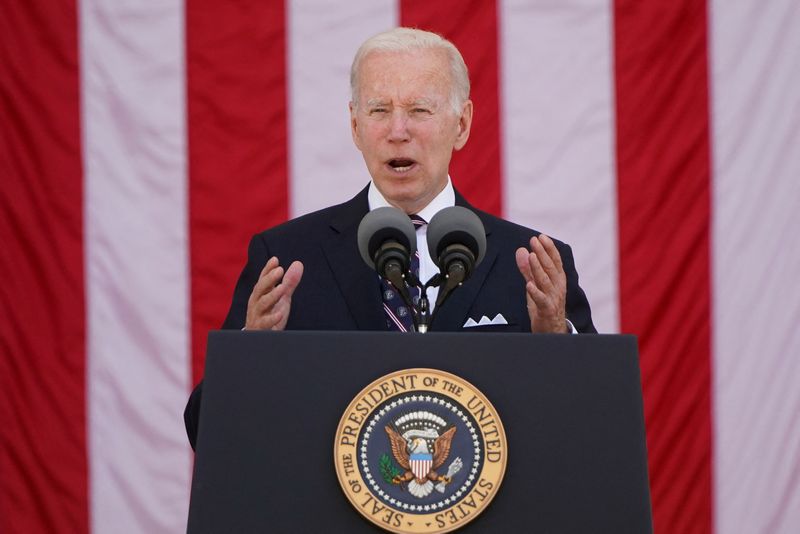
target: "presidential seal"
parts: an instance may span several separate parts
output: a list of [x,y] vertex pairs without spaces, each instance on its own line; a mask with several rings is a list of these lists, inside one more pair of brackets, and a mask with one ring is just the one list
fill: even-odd
[[469,382],[444,371],[429,369],[410,369],[395,372],[376,380],[361,391],[348,406],[338,425],[334,449],[335,466],[340,484],[353,506],[371,522],[389,531],[399,533],[442,533],[456,530],[474,519],[491,501],[497,492],[504,474],[507,458],[506,437],[498,414],[486,397]]

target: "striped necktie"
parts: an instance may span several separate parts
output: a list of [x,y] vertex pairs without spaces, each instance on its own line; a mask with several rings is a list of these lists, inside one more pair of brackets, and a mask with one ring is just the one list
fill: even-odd
[[[388,330],[406,332],[413,330],[413,320],[412,315],[414,311],[409,309],[396,289],[388,280],[381,278],[381,287]],[[420,259],[418,249],[411,256],[411,269],[417,279],[419,277]],[[410,215],[411,220],[416,230],[428,223],[417,215]],[[412,298],[412,302],[416,305],[419,299],[420,291],[419,287],[413,287],[409,286],[409,294]]]

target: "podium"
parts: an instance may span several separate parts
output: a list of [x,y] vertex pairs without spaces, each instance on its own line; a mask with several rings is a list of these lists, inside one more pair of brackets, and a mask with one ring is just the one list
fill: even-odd
[[337,425],[352,399],[375,379],[401,369],[428,368],[449,372],[473,384],[490,400],[502,420],[508,444],[507,463],[504,480],[490,506],[458,532],[652,533],[640,376],[635,337],[611,335],[536,335],[482,332],[409,334],[382,332],[260,332],[218,331],[210,332],[187,532],[192,534],[230,532],[381,532],[353,508],[338,483],[333,454]]

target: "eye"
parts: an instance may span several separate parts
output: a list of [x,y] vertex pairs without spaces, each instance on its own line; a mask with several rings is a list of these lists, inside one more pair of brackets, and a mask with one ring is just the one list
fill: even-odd
[[412,113],[425,114],[429,114],[430,112],[429,108],[417,107],[412,109]]
[[370,115],[377,114],[383,114],[387,112],[387,108],[383,107],[375,107],[377,108],[372,108],[368,111]]

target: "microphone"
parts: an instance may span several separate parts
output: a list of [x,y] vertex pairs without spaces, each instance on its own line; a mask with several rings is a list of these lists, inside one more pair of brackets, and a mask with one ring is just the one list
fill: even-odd
[[357,234],[357,239],[359,251],[363,259],[368,265],[376,270],[380,276],[390,281],[410,308],[413,308],[405,282],[404,276],[410,272],[411,262],[410,257],[411,251],[416,250],[416,234],[413,224],[407,215],[399,209],[391,207],[383,207],[370,211],[360,222]]
[[486,249],[486,237],[484,227],[479,217],[472,211],[461,206],[453,206],[441,210],[433,217],[428,226],[427,235],[428,246],[431,257],[439,269],[445,280],[444,288],[439,292],[436,303],[437,309],[455,288],[459,286],[468,279],[485,255]]

